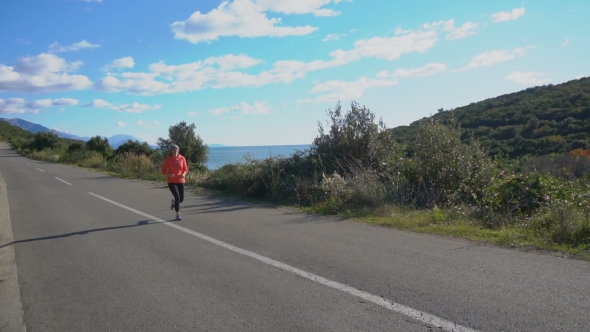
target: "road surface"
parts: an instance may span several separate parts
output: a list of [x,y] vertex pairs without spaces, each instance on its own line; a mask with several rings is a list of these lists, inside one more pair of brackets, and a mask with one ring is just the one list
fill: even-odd
[[183,221],[173,221],[174,213],[169,207],[171,194],[162,184],[115,178],[99,173],[64,165],[31,160],[16,154],[7,144],[0,143],[0,318],[0,331],[78,331],[491,331],[589,331],[590,320],[590,263],[545,255],[479,245],[469,242],[417,234],[328,217],[304,214],[288,209],[189,194],[182,205]]

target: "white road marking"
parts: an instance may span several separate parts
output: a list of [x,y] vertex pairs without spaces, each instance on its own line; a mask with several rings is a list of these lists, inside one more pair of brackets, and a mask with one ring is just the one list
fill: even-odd
[[363,299],[393,311],[422,322],[450,332],[478,332],[478,331],[452,322],[439,317],[385,299],[379,296],[322,277],[291,266],[247,250],[232,245],[186,228],[163,220],[159,218],[129,207],[96,194],[88,192],[91,195],[115,205],[140,215],[163,224],[225,248],[252,258],[280,269],[321,284]]
[[68,185],[72,186],[72,184],[64,180],[57,177],[54,178]]
[[46,172],[44,170],[37,168],[36,169],[42,172]]

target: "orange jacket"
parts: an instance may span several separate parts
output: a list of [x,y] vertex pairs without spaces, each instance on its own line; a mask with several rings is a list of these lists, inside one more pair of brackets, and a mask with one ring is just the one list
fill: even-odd
[[182,174],[186,174],[188,171],[188,166],[186,160],[181,154],[176,157],[169,155],[165,160],[162,166],[161,171],[163,175],[172,174],[176,175],[173,177],[167,177],[167,183],[185,183],[185,178],[179,176]]

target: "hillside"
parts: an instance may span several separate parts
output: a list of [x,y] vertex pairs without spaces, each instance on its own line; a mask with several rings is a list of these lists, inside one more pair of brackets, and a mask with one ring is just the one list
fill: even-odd
[[67,133],[48,128],[44,126],[34,123],[18,118],[0,118],[0,121],[8,122],[12,125],[23,129],[32,133],[43,132],[51,132],[57,135],[62,138],[69,139],[87,141],[90,137],[81,137]]
[[[467,141],[472,137],[479,139],[492,155],[501,153],[512,158],[528,155],[542,155],[567,152],[577,148],[590,148],[590,78],[583,78],[556,85],[549,85],[531,88],[517,92],[488,99],[451,110],[441,110],[430,118],[449,123],[454,116],[463,130],[462,139]],[[402,126],[391,129],[398,142],[408,143],[409,153],[412,151],[411,143],[413,133],[421,119],[407,126]]]
[[7,122],[1,121],[0,122],[0,141],[8,141],[9,139],[16,138],[27,138],[31,136],[33,135],[29,132],[23,129],[16,126],[14,126]]

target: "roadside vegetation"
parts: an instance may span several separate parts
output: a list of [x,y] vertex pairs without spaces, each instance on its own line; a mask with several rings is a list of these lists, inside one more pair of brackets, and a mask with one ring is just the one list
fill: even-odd
[[[339,103],[327,112],[327,121],[318,123],[318,134],[309,149],[292,155],[258,160],[248,159],[213,170],[206,170],[206,146],[194,132],[194,125],[188,126],[183,122],[169,128],[170,137],[157,141],[161,149],[153,150],[146,145],[130,141],[113,151],[104,138],[96,137],[87,142],[66,142],[49,133],[7,138],[19,152],[36,159],[66,163],[108,171],[126,177],[157,181],[163,179],[159,174],[159,167],[170,144],[180,145],[182,155],[190,156],[191,166],[188,182],[196,187],[213,189],[241,197],[294,206],[313,213],[334,214],[363,220],[369,223],[514,247],[547,250],[590,259],[590,146],[590,79],[581,79],[561,85],[535,88],[470,105],[458,110],[443,111],[405,127],[389,129],[369,109],[354,102],[344,111]],[[494,134],[486,136],[478,134],[478,130]],[[484,118],[488,129],[480,129]]]

